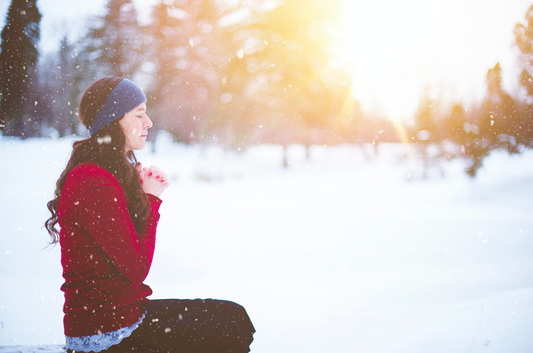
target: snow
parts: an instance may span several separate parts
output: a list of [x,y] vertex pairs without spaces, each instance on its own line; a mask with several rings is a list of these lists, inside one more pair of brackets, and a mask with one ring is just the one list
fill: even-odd
[[[146,282],[154,291],[152,298],[213,298],[233,300],[245,306],[257,330],[251,349],[255,353],[288,352],[533,352],[533,303],[533,151],[517,156],[493,153],[474,181],[465,176],[463,161],[447,162],[441,166],[447,177],[418,180],[407,179],[408,164],[400,163],[407,150],[400,144],[381,144],[377,158],[368,161],[360,150],[352,146],[325,147],[313,146],[307,161],[303,146],[289,146],[289,169],[282,169],[282,149],[278,146],[254,146],[242,152],[225,152],[219,147],[184,146],[161,139],[157,141],[158,153],[150,154],[151,146],[137,154],[144,165],[155,164],[167,172],[173,185],[164,193],[155,258]],[[42,226],[49,214],[45,203],[51,199],[57,179],[70,154],[73,138],[19,140],[0,136],[0,201],[0,284],[0,352],[60,352],[65,340],[62,333],[62,283],[59,246],[46,248],[48,236]]]
[[66,352],[64,345],[25,345],[23,346],[8,346],[0,347],[0,353],[62,353]]

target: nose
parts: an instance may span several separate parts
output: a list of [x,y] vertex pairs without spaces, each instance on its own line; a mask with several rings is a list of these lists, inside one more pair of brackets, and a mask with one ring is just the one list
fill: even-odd
[[145,114],[146,120],[145,118],[144,127],[147,129],[152,127],[153,125],[153,124],[150,118]]

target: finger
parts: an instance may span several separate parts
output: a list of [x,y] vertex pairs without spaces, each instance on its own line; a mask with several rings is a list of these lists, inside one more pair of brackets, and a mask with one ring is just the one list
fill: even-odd
[[145,178],[146,176],[146,172],[145,170],[141,170],[139,173],[139,175],[141,178]]
[[139,173],[140,174],[143,169],[142,170],[142,166],[140,162],[138,162],[136,166],[136,168]]
[[153,175],[153,166],[149,166],[151,167],[145,168],[146,176],[148,177],[152,177]]
[[159,170],[160,169],[155,166],[151,165],[148,171],[147,176],[149,177],[153,177],[154,179],[156,175]]
[[156,179],[159,180],[164,180],[162,179],[166,178],[166,174],[160,170],[159,170],[156,176]]
[[139,173],[141,184],[145,183],[144,182],[145,177],[146,179],[146,172],[143,170],[142,169]]

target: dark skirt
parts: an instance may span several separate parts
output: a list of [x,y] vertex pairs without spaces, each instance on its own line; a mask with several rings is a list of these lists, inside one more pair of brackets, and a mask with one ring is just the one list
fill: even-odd
[[152,300],[147,309],[147,313],[143,321],[130,337],[124,338],[120,343],[100,352],[120,353],[124,352],[177,353],[245,353],[250,351],[249,346],[253,339],[254,328],[244,308],[238,304],[228,301],[208,299],[183,300],[179,299],[167,299],[165,300]]

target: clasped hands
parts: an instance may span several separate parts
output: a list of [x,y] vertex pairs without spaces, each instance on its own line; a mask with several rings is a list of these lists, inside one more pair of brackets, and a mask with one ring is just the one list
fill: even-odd
[[154,195],[159,198],[162,193],[170,184],[166,173],[161,170],[157,167],[152,165],[153,166],[142,168],[140,161],[136,167],[137,171],[139,172],[142,188],[145,193]]

